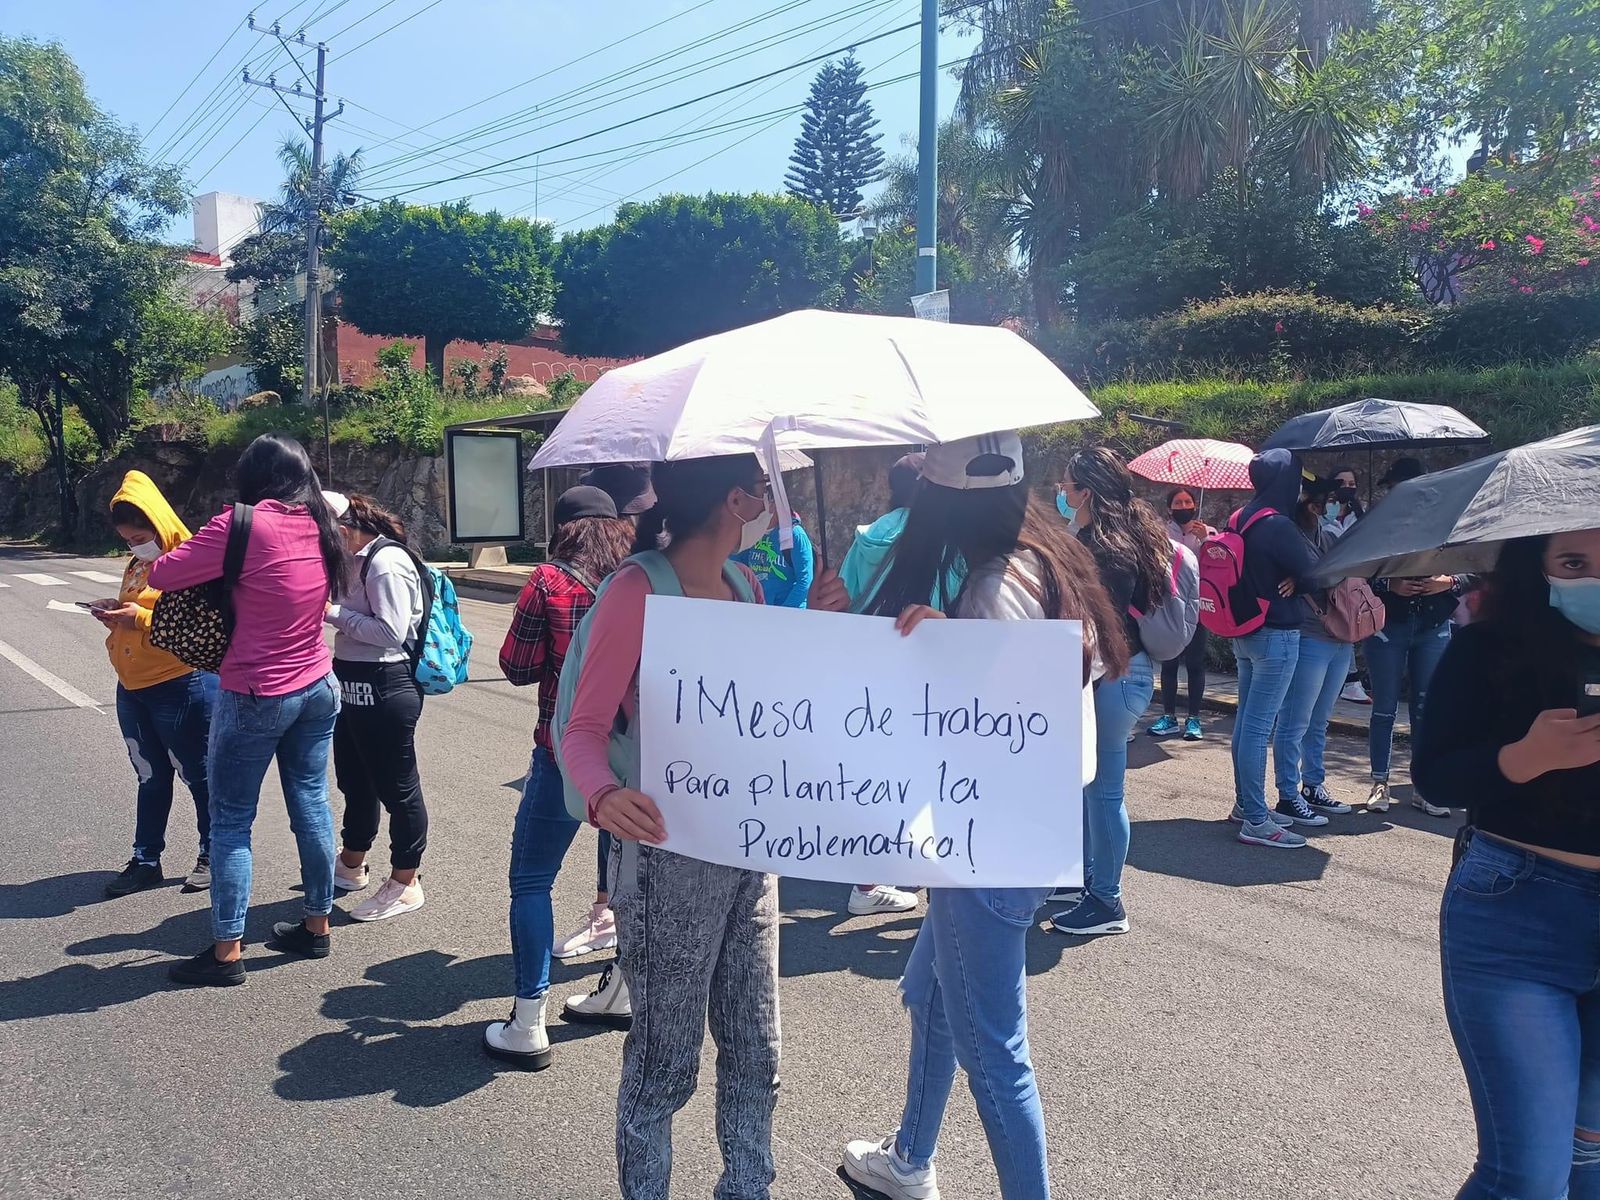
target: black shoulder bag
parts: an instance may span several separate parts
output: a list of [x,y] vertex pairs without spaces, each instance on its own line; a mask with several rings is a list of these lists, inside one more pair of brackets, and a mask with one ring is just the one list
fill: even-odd
[[152,611],[150,637],[151,644],[171,654],[195,669],[214,673],[219,671],[234,628],[234,613],[230,593],[242,570],[253,517],[253,506],[235,502],[225,550],[222,577],[192,587],[161,593]]

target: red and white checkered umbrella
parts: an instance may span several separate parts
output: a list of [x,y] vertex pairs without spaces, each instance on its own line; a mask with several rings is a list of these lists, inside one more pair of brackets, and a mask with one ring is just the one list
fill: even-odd
[[1247,467],[1256,452],[1244,445],[1208,439],[1179,439],[1166,442],[1142,454],[1129,463],[1130,471],[1159,484],[1200,489],[1252,489]]

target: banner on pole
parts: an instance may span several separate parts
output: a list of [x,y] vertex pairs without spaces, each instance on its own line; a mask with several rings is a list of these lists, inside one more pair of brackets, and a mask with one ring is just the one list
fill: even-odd
[[640,674],[641,788],[658,804],[667,830],[666,849],[706,861],[816,880],[956,887],[1075,886],[1082,883],[1082,787],[1085,762],[1093,771],[1093,710],[1081,681],[1081,626],[1065,621],[928,621],[904,638],[888,619],[651,595],[648,599]]
[[949,290],[937,290],[911,297],[914,315],[918,319],[930,320],[948,323],[950,318]]

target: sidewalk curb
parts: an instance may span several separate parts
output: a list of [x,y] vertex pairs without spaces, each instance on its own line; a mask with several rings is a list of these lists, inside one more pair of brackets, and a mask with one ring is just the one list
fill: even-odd
[[520,594],[532,569],[522,571],[501,569],[471,569],[458,564],[437,564],[442,573],[458,588],[467,587],[514,596]]
[[[1329,731],[1347,736],[1365,739],[1370,731],[1368,723],[1334,713],[1329,722]],[[1208,694],[1202,699],[1202,707],[1207,710],[1232,715],[1237,713],[1238,701],[1231,697],[1219,697]],[[1404,726],[1397,724],[1393,734],[1396,741],[1409,741],[1411,737],[1409,725]]]

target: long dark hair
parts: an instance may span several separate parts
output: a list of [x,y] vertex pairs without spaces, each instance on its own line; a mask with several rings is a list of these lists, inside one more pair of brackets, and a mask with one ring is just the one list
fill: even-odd
[[564,523],[557,527],[548,552],[549,559],[568,563],[595,585],[601,582],[630,552],[636,533],[634,520],[630,517],[581,517]]
[[868,611],[892,617],[911,604],[934,603],[948,611],[958,607],[960,597],[937,597],[951,571],[964,563],[973,569],[1029,551],[1038,569],[1039,583],[1018,575],[1049,619],[1080,619],[1090,630],[1084,645],[1084,679],[1096,654],[1112,679],[1125,673],[1129,656],[1123,624],[1096,572],[1092,557],[1052,511],[1046,510],[1023,482],[1004,488],[956,490],[923,481],[908,516],[906,526],[892,549],[887,573]]
[[704,528],[734,488],[740,488],[755,496],[761,496],[763,472],[759,460],[752,454],[743,454],[653,464],[652,480],[657,499],[655,506],[639,516],[633,552],[661,548],[673,539],[689,536]]
[[298,441],[279,432],[259,435],[242,453],[234,468],[234,478],[239,499],[248,505],[270,500],[306,508],[316,524],[321,553],[326,573],[330,598],[343,592],[348,584],[349,561],[338,533],[336,521],[323,495],[320,482],[307,453]]
[[1499,669],[1505,682],[1515,678],[1525,686],[1532,680],[1543,703],[1550,707],[1570,707],[1579,682],[1578,630],[1550,602],[1550,587],[1542,560],[1551,535],[1514,539],[1503,546],[1485,591],[1479,621],[1494,628],[1504,648]]
[[348,498],[349,506],[345,513],[337,519],[339,524],[378,537],[385,537],[393,541],[409,547],[406,529],[402,521],[395,514],[379,505],[372,497],[361,494],[350,494]]
[[1101,568],[1132,568],[1136,580],[1131,604],[1144,613],[1166,593],[1173,549],[1164,524],[1149,504],[1134,495],[1132,474],[1118,456],[1102,445],[1077,450],[1067,464],[1067,474],[1078,488],[1088,491],[1094,500],[1084,538]]

